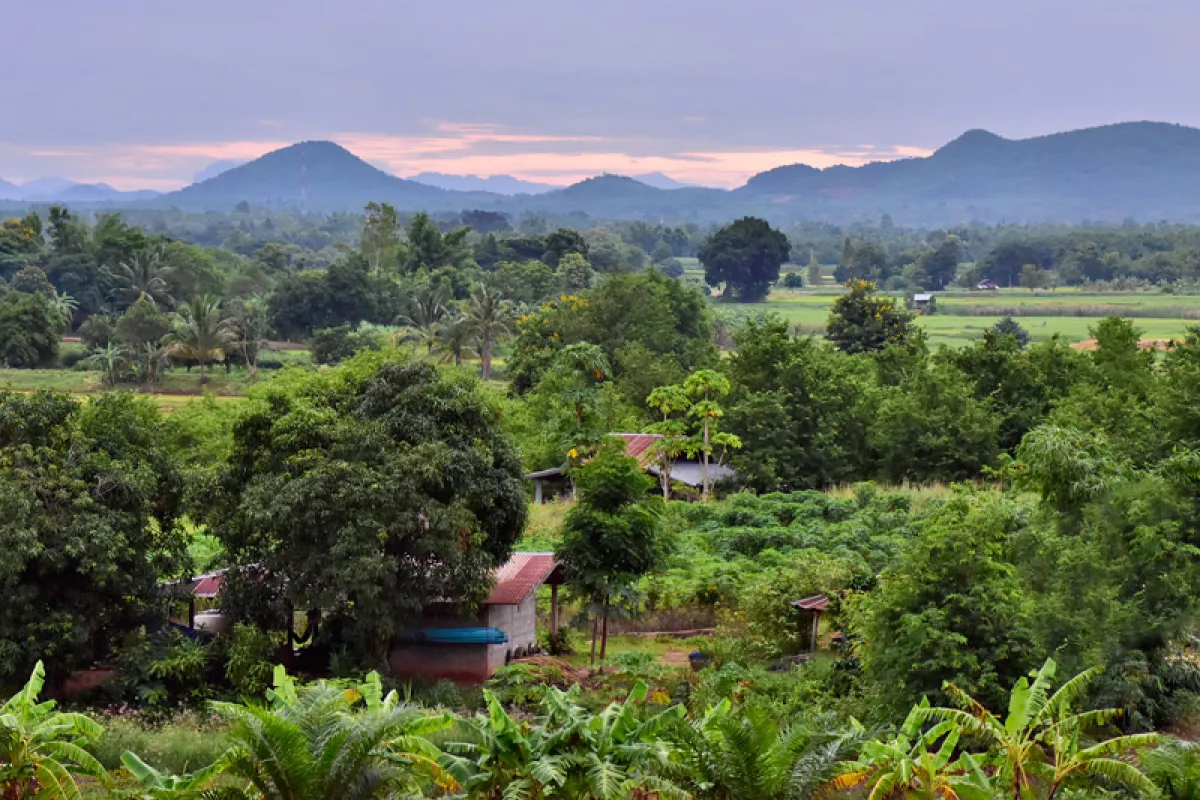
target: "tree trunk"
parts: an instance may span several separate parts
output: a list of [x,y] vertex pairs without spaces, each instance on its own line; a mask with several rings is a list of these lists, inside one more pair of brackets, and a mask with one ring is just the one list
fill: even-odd
[[491,372],[492,354],[491,341],[484,337],[481,341],[481,346],[480,350],[481,356],[481,372],[482,380],[486,381],[490,379]]
[[200,373],[200,383],[202,387],[205,384],[206,380],[206,367],[205,360],[202,358],[199,363]]
[[602,619],[601,648],[600,646],[600,660],[604,661],[606,657],[606,653],[608,629],[608,603],[609,599],[607,593],[604,600]]
[[710,443],[710,424],[707,417],[704,424],[704,443],[702,463],[702,498],[707,500],[710,488],[709,475]]
[[596,659],[597,631],[598,621],[595,617],[593,617],[591,643],[590,663],[594,666]]

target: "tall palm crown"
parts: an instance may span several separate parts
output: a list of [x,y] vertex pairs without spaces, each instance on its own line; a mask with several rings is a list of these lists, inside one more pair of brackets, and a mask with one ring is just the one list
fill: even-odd
[[413,333],[409,338],[419,341],[425,345],[428,353],[432,354],[438,341],[443,326],[449,314],[449,293],[442,284],[429,286],[413,296],[409,312],[401,316],[399,321]]
[[485,287],[481,287],[472,294],[465,310],[466,319],[478,338],[480,355],[482,364],[481,373],[484,380],[489,379],[491,374],[493,348],[501,339],[509,334],[513,314],[511,304],[496,292]]
[[116,296],[130,304],[144,298],[157,307],[170,308],[174,306],[174,299],[170,293],[168,281],[171,272],[162,264],[161,251],[140,254],[118,264],[111,274],[115,286],[113,291]]
[[180,310],[174,331],[169,335],[168,353],[173,356],[198,361],[200,366],[200,381],[204,383],[206,366],[209,361],[224,360],[226,346],[235,338],[231,320],[223,316],[219,300],[215,296],[199,295]]

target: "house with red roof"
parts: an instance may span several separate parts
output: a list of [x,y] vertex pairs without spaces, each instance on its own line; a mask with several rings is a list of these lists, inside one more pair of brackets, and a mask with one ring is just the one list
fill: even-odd
[[[495,572],[492,589],[475,616],[463,617],[438,607],[428,608],[420,621],[399,632],[388,661],[396,675],[407,678],[446,679],[466,683],[478,683],[486,680],[498,669],[513,660],[539,652],[536,611],[538,590],[543,585],[550,585],[550,622],[552,631],[559,628],[558,588],[563,582],[563,567],[552,553],[516,553]],[[227,632],[228,626],[219,611],[214,609],[197,614],[196,600],[208,601],[218,606],[226,570],[197,576],[189,582],[173,582],[167,585],[186,596],[189,602],[189,627],[211,633]]]
[[[608,436],[624,441],[626,455],[636,459],[644,471],[658,478],[660,467],[654,449],[655,442],[662,438],[661,434],[625,433],[613,433]],[[533,501],[539,505],[554,497],[562,495],[569,491],[569,482],[564,465],[525,474],[524,478],[534,482]],[[697,460],[680,457],[671,462],[670,479],[673,484],[678,483],[698,490],[703,484],[702,465]],[[736,478],[736,472],[726,465],[709,462],[710,485]]]

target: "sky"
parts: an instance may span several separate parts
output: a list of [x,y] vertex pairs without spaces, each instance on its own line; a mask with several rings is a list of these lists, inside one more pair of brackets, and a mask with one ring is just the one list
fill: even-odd
[[385,170],[404,176],[424,171],[508,175],[562,185],[599,173],[661,172],[698,185],[735,186],[762,169],[797,162],[823,166],[926,154],[968,129],[984,128],[1013,139],[1133,119],[1200,125],[1199,3],[1189,0],[1005,0],[608,0],[586,3],[575,0],[236,0],[56,0],[51,11],[39,3],[5,3],[0,44],[0,177],[15,182],[48,176],[160,191],[180,187],[215,160],[244,161],[299,140],[332,139]]

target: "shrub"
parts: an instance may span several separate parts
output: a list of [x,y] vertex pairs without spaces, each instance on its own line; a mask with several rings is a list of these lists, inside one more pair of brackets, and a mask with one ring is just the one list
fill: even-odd
[[274,667],[278,660],[278,652],[281,641],[267,632],[250,625],[240,624],[235,627],[228,649],[225,675],[233,689],[241,696],[249,698],[261,696],[272,683]]
[[347,324],[315,331],[310,344],[311,357],[314,363],[324,365],[336,364],[362,350],[380,350],[380,342],[376,336],[364,331],[358,331]]

